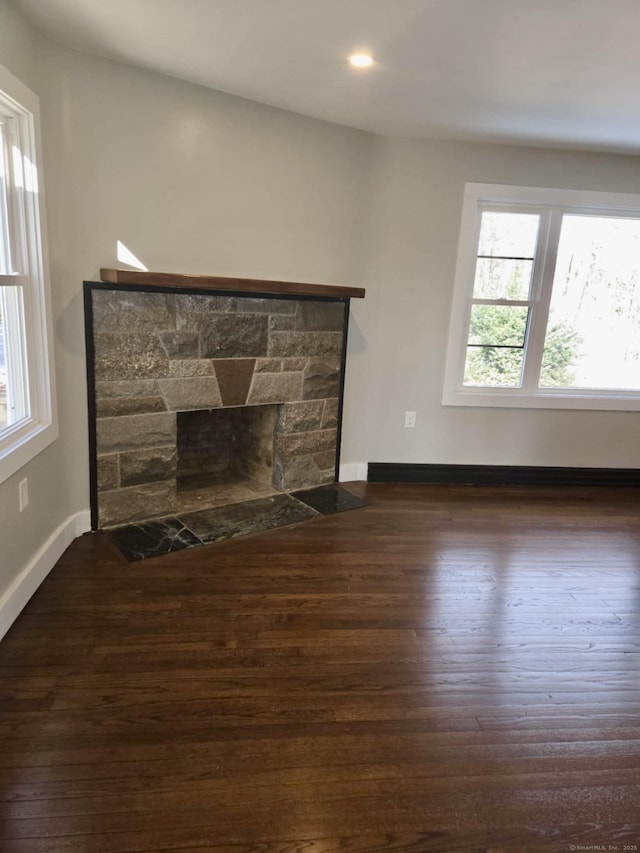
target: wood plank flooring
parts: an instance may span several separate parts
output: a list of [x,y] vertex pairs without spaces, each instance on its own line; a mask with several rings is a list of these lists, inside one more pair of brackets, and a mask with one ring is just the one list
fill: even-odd
[[128,565],[103,535],[87,535],[72,545],[0,645],[0,850],[4,853],[179,853],[330,853],[611,850],[632,853],[640,848],[640,490],[447,487],[353,484],[370,506],[289,528]]

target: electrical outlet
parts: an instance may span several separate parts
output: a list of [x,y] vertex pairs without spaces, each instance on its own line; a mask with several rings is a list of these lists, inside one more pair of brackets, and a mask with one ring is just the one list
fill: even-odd
[[406,411],[405,413],[404,428],[415,428],[416,424],[416,411]]
[[28,484],[28,477],[19,482],[18,487],[19,507],[19,511],[21,512],[27,507],[29,503]]

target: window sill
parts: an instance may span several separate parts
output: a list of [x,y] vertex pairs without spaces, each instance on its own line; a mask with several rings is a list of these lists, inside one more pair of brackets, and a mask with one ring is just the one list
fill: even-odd
[[6,437],[0,444],[0,483],[4,482],[16,473],[50,445],[60,436],[56,423],[40,423],[28,422],[21,429]]
[[442,402],[443,406],[458,406],[496,408],[556,409],[567,410],[634,411],[640,411],[640,393],[626,396],[594,392],[579,392],[570,394],[554,392],[541,392],[534,394],[514,393],[512,389],[496,390],[479,389],[475,390],[444,391]]

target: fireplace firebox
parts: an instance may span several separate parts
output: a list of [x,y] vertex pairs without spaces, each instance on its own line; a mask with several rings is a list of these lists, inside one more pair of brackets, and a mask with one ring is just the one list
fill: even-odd
[[177,412],[177,459],[176,482],[178,491],[182,492],[197,488],[212,488],[255,482],[259,486],[271,485],[273,478],[273,451],[276,406],[271,405],[248,407],[238,407],[182,412]]

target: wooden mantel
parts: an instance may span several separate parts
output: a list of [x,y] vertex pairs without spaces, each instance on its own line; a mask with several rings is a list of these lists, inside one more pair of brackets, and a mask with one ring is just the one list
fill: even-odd
[[103,282],[119,285],[135,285],[149,287],[208,290],[251,293],[258,293],[267,295],[331,297],[336,299],[355,298],[365,298],[365,292],[363,288],[304,283],[210,276],[153,272],[119,269],[102,268],[99,273]]

